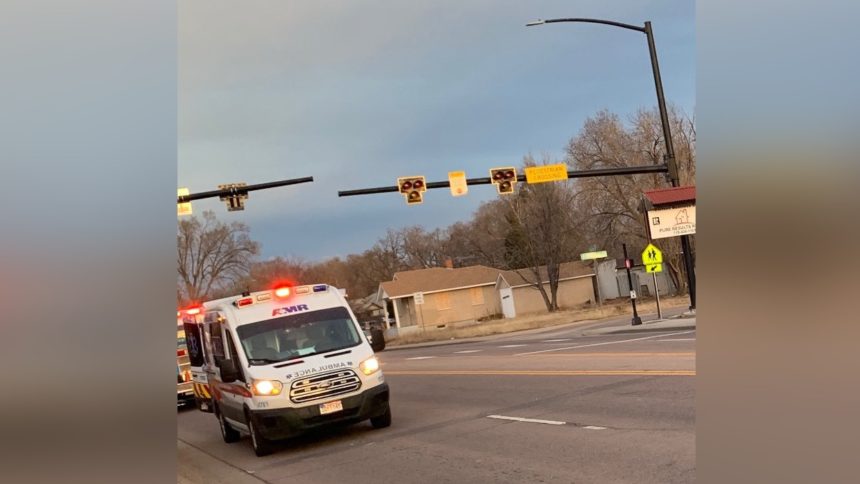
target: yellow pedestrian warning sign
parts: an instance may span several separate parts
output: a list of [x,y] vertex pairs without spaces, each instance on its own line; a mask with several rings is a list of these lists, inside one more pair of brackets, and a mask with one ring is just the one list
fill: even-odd
[[645,265],[646,271],[648,273],[662,272],[662,261],[663,263],[662,251],[654,245],[650,243],[643,251],[641,255],[643,265]]
[[662,251],[653,244],[649,243],[643,251],[641,255],[643,264],[645,265],[663,263]]

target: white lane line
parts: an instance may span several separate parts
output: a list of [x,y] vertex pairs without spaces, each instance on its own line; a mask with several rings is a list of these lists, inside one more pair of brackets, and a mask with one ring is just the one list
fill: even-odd
[[486,417],[489,418],[515,421],[531,423],[536,423],[554,425],[565,425],[567,422],[535,419],[522,418],[518,417],[514,417],[498,415],[490,415]]
[[462,354],[473,353],[483,351],[481,350],[462,350],[464,351],[459,351],[453,352],[456,354]]
[[658,340],[658,342],[666,342],[685,341],[694,341],[697,339],[693,338],[677,338],[675,339],[668,339]]
[[560,342],[569,341],[572,339],[570,338],[564,338],[562,339],[555,339],[545,340],[542,342],[549,343]]
[[570,347],[556,348],[545,350],[515,354],[514,356],[520,356],[550,352],[560,351],[581,348],[615,344],[659,338],[664,338],[668,336],[673,336],[683,334],[688,334],[696,331],[694,330],[666,334],[662,334],[639,338],[624,340],[589,344]]
[[525,344],[511,344],[509,345],[504,345],[498,347],[500,348],[512,348],[526,346]]
[[593,426],[585,426],[584,429],[593,430],[605,430],[606,428],[607,427]]
[[418,356],[420,357],[416,357],[406,358],[406,360],[419,360],[435,358],[435,356]]

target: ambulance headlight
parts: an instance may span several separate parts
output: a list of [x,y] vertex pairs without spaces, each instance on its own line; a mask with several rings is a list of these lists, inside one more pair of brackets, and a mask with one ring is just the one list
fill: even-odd
[[379,363],[376,357],[372,357],[362,362],[359,366],[360,370],[366,375],[371,375],[380,369]]
[[279,395],[283,389],[283,385],[280,381],[274,380],[254,380],[251,386],[255,395],[260,396],[272,396]]

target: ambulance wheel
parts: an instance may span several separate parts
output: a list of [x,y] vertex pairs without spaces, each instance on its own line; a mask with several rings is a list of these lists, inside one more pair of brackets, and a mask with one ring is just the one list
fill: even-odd
[[376,417],[371,417],[370,421],[373,427],[378,429],[383,428],[389,427],[391,424],[392,418],[390,406],[386,402],[386,407],[384,413]]
[[222,437],[226,443],[233,443],[239,441],[241,436],[239,432],[231,427],[229,423],[225,419],[223,415],[224,414],[217,410],[217,414]]
[[259,432],[258,425],[253,418],[249,418],[249,427],[252,447],[255,453],[258,457],[261,457],[272,453],[273,449],[271,441],[263,437]]

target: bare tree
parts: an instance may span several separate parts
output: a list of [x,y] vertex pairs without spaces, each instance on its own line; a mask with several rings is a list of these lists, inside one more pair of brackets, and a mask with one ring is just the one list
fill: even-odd
[[247,275],[254,257],[259,253],[259,244],[250,239],[248,226],[238,222],[227,224],[217,220],[213,212],[205,211],[201,220],[196,217],[184,219],[179,222],[177,239],[178,285],[178,298],[180,302],[207,300],[215,291],[236,283]]
[[[507,216],[510,226],[505,242],[505,254],[509,265],[516,269],[519,274],[539,291],[549,312],[557,311],[558,307],[557,293],[558,289],[561,263],[570,260],[581,241],[572,211],[576,195],[569,181],[522,185],[514,196],[509,198],[509,209]],[[538,165],[531,156],[525,156],[524,167],[528,167]],[[545,156],[541,164],[548,164],[553,161]],[[544,286],[544,279],[549,283],[549,293]]]
[[[663,175],[654,174],[588,178],[578,180],[576,186],[581,195],[577,200],[574,212],[588,237],[587,242],[617,251],[623,242],[644,246],[648,229],[641,205],[644,191],[668,186]],[[569,164],[579,169],[652,165],[662,163],[665,149],[658,110],[639,110],[632,116],[627,125],[615,114],[603,110],[587,120],[579,134],[570,140],[567,150]],[[695,129],[694,122],[672,107],[669,113],[680,176],[682,184],[695,184]],[[668,272],[675,286],[685,292],[687,286],[683,277],[680,244],[676,238],[661,240],[661,246],[667,257]]]

